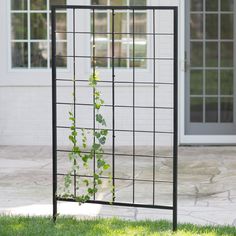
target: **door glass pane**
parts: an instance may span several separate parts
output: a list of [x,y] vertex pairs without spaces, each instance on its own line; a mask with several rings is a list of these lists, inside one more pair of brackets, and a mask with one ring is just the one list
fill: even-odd
[[126,0],[110,0],[110,5],[113,6],[123,6],[127,5],[127,4]]
[[234,0],[221,0],[221,11],[234,11]]
[[191,11],[203,11],[203,0],[190,0],[191,2],[191,8],[190,6]]
[[216,97],[212,98],[206,98],[206,112],[205,121],[209,123],[212,122],[218,122],[218,98]]
[[203,71],[201,70],[191,70],[190,79],[191,77],[190,82],[190,95],[202,95],[203,93]]
[[218,37],[218,15],[216,14],[206,14],[206,39],[217,39]]
[[203,65],[203,43],[201,42],[191,42],[191,57],[190,59],[192,68],[193,67],[202,67]]
[[233,63],[234,45],[232,42],[222,42],[221,45],[221,66],[224,67],[233,67]]
[[146,0],[130,0],[130,5],[133,6],[145,6],[146,4]]
[[11,10],[27,10],[27,0],[11,0]]
[[[115,42],[115,62],[114,62],[116,67],[127,67],[127,44],[120,42]],[[112,64],[112,61],[111,62]]]
[[12,67],[14,68],[18,67],[22,67],[27,68],[28,66],[28,43],[25,43],[22,42],[18,43],[12,43]]
[[198,122],[202,123],[203,121],[203,98],[191,98],[190,101],[190,122]]
[[234,91],[234,75],[233,70],[222,70],[221,73],[221,80],[220,78],[221,84],[221,95],[233,95]]
[[31,43],[31,67],[47,67],[48,52],[47,47],[47,43],[43,42],[39,42],[35,43]]
[[222,14],[221,17],[221,38],[224,39],[233,39],[233,35],[234,33],[233,28],[234,22],[234,18],[233,14]]
[[109,0],[92,0],[91,4],[94,5],[107,5],[108,1]]
[[50,0],[50,5],[65,5],[66,4],[66,0]]
[[47,39],[47,14],[43,13],[31,13],[31,39]]
[[218,11],[218,0],[206,0],[206,11]]
[[11,16],[11,21],[12,39],[27,39],[28,35],[27,22],[28,16],[27,18],[27,13],[12,13]]
[[[94,17],[95,19],[94,18],[95,24],[95,33],[107,33],[108,32],[107,23],[107,13],[95,13]],[[91,31],[93,31],[93,14],[91,14]],[[95,36],[98,37],[99,37],[99,35],[99,34]]]
[[96,58],[96,66],[99,67],[107,67],[108,65],[107,54],[108,48],[108,44],[105,40],[104,42],[100,41],[102,42],[96,42],[95,53],[97,57],[98,57],[100,58]]
[[[134,32],[137,33],[146,33],[147,31],[147,20],[146,22],[147,17],[146,13],[135,13],[134,16]],[[130,32],[133,33],[133,14],[130,14]],[[144,37],[146,37],[145,35]]]
[[30,3],[30,9],[33,10],[46,10],[47,8],[47,0],[31,0]]
[[227,98],[221,98],[221,122],[232,123],[233,121],[233,115],[234,111],[233,106],[233,98],[229,97],[225,97]]
[[206,95],[217,95],[218,93],[218,71],[216,70],[207,70],[206,73]]
[[206,42],[206,56],[205,54],[206,62],[206,67],[217,67],[218,65],[218,43],[214,42]]
[[203,14],[191,14],[190,32],[191,38],[192,39],[202,39],[203,37]]

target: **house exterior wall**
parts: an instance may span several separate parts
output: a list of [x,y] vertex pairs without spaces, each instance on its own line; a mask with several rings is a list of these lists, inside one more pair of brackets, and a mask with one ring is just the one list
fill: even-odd
[[[0,145],[51,145],[52,132],[51,123],[51,75],[50,71],[40,71],[42,70],[29,71],[25,70],[21,71],[12,71],[9,67],[9,31],[8,0],[1,1],[0,14],[1,17],[0,26],[2,32],[0,35],[0,49],[1,53],[0,60]],[[157,112],[156,125],[156,130],[172,131],[172,112],[161,110]],[[136,111],[136,128],[141,129],[143,128],[152,130],[153,125],[152,120],[153,114],[149,111]],[[157,104],[171,106],[173,101],[172,94],[173,91],[167,86],[157,86],[157,96],[156,100]],[[137,104],[147,105],[152,103],[152,87],[146,86],[137,86],[136,90],[139,94],[139,98],[137,98]],[[129,111],[117,110],[116,115],[117,122],[116,127],[124,130],[128,125],[132,125],[132,113]],[[127,101],[132,101],[128,98],[131,95],[132,87],[124,86],[118,86],[116,89],[117,100],[122,104],[127,104]],[[153,5],[175,5],[180,7],[180,15],[179,19],[182,20],[184,12],[183,4],[180,6],[180,0],[164,0],[160,1],[152,1]],[[68,117],[63,116],[71,107],[60,107],[58,110],[58,125],[68,125]],[[158,73],[157,77],[162,77],[168,80],[172,80],[172,75],[171,70],[162,65],[157,65]],[[60,84],[58,91],[58,98],[71,99],[71,87]],[[152,145],[152,135],[140,134],[136,138],[136,145]],[[87,109],[80,112],[78,110],[78,118],[86,125],[90,125],[92,121],[92,117]],[[132,136],[128,135],[121,135],[117,133],[117,145],[132,145]],[[172,137],[167,135],[157,136],[157,145],[163,146],[172,144]],[[61,131],[58,134],[58,141],[59,145],[68,145],[68,133]],[[85,85],[78,88],[79,96],[86,101],[89,88]],[[109,100],[111,95],[109,87],[100,87],[105,100]],[[183,72],[182,49],[180,48],[180,62],[179,66],[180,72],[180,77]],[[111,118],[111,112],[107,109],[104,113],[109,126]],[[71,72],[62,72],[59,77],[67,77],[71,75]],[[183,29],[180,29],[180,46],[183,44]],[[166,45],[164,41],[158,46],[165,49]],[[182,104],[182,99],[179,100]]]

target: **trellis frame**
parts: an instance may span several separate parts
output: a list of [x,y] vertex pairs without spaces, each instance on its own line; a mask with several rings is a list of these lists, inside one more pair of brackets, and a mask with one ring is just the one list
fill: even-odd
[[[173,11],[173,72],[173,83],[168,85],[173,86],[173,108],[162,107],[165,109],[173,109],[173,179],[173,202],[172,206],[156,205],[154,200],[155,196],[155,185],[154,187],[155,180],[153,178],[153,204],[138,204],[134,202],[135,194],[134,190],[135,186],[135,176],[133,176],[133,203],[123,202],[117,202],[113,196],[113,202],[104,201],[94,199],[87,202],[90,203],[131,207],[152,208],[170,210],[173,212],[173,231],[177,230],[177,193],[178,161],[178,8],[170,6],[91,6],[66,5],[51,5],[52,39],[52,133],[53,137],[52,142],[53,170],[53,219],[56,220],[57,214],[57,201],[76,201],[73,199],[67,199],[57,196],[57,180],[58,176],[57,167],[57,155],[58,151],[57,142],[57,132],[58,128],[64,128],[57,126],[57,80],[57,68],[56,63],[57,59],[56,50],[56,14],[57,10],[66,10],[71,9],[73,12],[73,36],[74,34],[73,44],[75,44],[75,33],[75,10],[83,9],[90,10],[93,14],[93,20],[95,11],[104,10],[110,11],[112,14],[112,32],[108,32],[112,34],[112,55],[110,59],[112,60],[111,67],[112,75],[112,80],[111,84],[112,88],[112,130],[108,130],[112,132],[112,153],[108,153],[112,156],[112,178],[113,186],[115,186],[115,156],[117,155],[115,152],[115,132],[118,131],[115,127],[115,110],[116,106],[115,101],[115,93],[114,89],[116,81],[115,80],[115,65],[114,60],[118,57],[115,57],[114,46],[115,31],[114,30],[114,15],[117,10],[128,10],[133,12],[133,17],[136,10],[141,10],[152,11],[153,15],[153,30],[152,34],[154,38],[153,42],[154,52],[153,58],[145,58],[148,59],[152,59],[154,64],[153,75],[153,91],[154,95],[153,114],[154,125],[156,120],[155,89],[157,84],[156,80],[156,72],[155,65],[156,61],[155,48],[155,36],[157,35],[155,32],[155,21],[156,11],[158,10],[162,11],[169,10]],[[155,135],[157,132],[154,127],[153,134],[153,174],[155,178],[155,157],[156,159]],[[75,57],[76,59],[75,45],[73,45],[73,72],[75,77]],[[133,67],[133,90],[136,84],[135,79],[136,70],[134,65]],[[137,156],[135,153],[135,142],[133,145],[133,168],[135,168],[135,157]],[[133,133],[135,140],[135,133],[138,132],[133,124],[133,129],[128,131]],[[133,48],[135,45],[135,32],[131,33],[133,40]],[[135,50],[134,48],[132,58],[135,62]],[[78,104],[74,101],[71,105],[75,108]],[[93,62],[96,58],[95,52],[93,52]],[[135,102],[133,102],[132,108],[136,109]],[[76,86],[75,81],[73,86],[75,91]],[[93,71],[95,71],[95,66],[93,63]],[[94,28],[92,33],[95,36]],[[133,18],[133,28],[135,23]],[[94,126],[92,130],[95,130],[95,124]],[[75,177],[79,176],[75,174]]]

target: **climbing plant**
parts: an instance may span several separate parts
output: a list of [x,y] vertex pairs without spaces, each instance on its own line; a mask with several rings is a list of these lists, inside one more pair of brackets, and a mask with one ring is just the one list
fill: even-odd
[[[71,164],[71,168],[65,176],[64,181],[63,197],[70,198],[75,198],[76,202],[83,203],[91,199],[98,190],[98,187],[103,184],[102,179],[103,173],[111,167],[104,158],[104,146],[107,139],[108,131],[106,128],[106,121],[102,114],[101,114],[100,110],[104,103],[100,92],[97,87],[97,84],[100,79],[98,72],[94,71],[94,73],[90,76],[89,81],[89,85],[93,90],[93,104],[95,111],[95,121],[100,128],[91,130],[83,129],[81,130],[81,134],[78,133],[76,126],[78,122],[75,117],[75,113],[73,109],[69,112],[70,130],[69,140],[72,144],[72,148],[68,155],[69,160]],[[86,177],[80,178],[78,174],[82,170],[88,170],[90,161],[94,163],[96,170],[91,179]],[[94,139],[92,146],[89,146],[87,142],[87,134],[92,133],[93,141]],[[76,193],[71,193],[73,181],[73,177],[76,182]],[[76,95],[75,93],[72,94],[74,101],[76,100]],[[111,183],[111,175],[109,172],[109,183]],[[82,194],[76,194],[83,188]]]

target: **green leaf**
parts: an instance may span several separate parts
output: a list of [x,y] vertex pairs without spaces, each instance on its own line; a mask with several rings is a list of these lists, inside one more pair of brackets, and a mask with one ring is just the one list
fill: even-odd
[[106,163],[103,165],[103,169],[106,170],[110,168],[110,165]]
[[103,137],[99,139],[100,144],[104,145],[106,141],[106,137],[103,136]]

